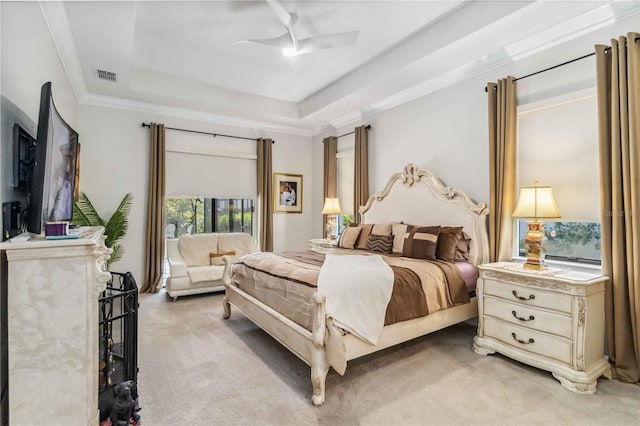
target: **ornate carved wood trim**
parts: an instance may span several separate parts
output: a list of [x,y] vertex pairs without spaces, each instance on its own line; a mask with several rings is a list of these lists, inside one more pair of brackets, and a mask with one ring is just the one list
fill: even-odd
[[569,293],[572,291],[573,287],[565,284],[541,280],[534,277],[528,277],[492,271],[483,271],[483,277],[492,278],[512,283],[533,286],[542,288],[546,288],[554,290],[558,290]]

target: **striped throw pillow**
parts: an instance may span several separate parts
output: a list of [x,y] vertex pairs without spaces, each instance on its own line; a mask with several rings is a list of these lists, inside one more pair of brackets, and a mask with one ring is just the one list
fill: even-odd
[[393,235],[384,235],[370,234],[367,243],[367,250],[376,253],[387,254],[392,252],[393,240]]
[[436,249],[441,226],[429,226],[427,227],[415,227],[409,236],[405,241],[403,248],[403,256],[419,259],[436,260]]

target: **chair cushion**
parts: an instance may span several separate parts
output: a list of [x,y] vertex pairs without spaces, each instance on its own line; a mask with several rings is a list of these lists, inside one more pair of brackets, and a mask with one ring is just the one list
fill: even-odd
[[218,234],[212,233],[205,234],[185,235],[180,237],[178,242],[180,253],[184,260],[187,266],[207,266],[210,264],[209,257],[209,253],[218,251]]
[[217,252],[220,253],[235,251],[238,258],[254,251],[253,249],[252,236],[246,233],[219,233],[218,238]]

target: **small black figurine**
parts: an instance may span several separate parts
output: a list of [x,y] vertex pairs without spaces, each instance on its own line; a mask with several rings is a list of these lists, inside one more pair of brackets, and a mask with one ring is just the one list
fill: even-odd
[[136,405],[138,397],[136,383],[131,380],[117,384],[110,389],[108,389],[100,395],[100,421],[109,417],[113,426],[128,426],[130,420],[138,421],[140,417],[137,413],[138,409]]

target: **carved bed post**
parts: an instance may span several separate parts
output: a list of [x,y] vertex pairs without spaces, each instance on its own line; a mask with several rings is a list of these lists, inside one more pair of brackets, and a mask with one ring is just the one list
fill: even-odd
[[230,292],[229,288],[231,284],[231,269],[232,263],[228,255],[226,255],[221,257],[225,264],[225,267],[223,275],[223,281],[225,288],[225,296],[222,303],[224,312],[223,315],[223,319],[229,319],[231,311],[229,300],[229,296]]
[[312,329],[312,341],[313,345],[311,355],[311,377],[313,388],[313,392],[312,401],[314,405],[319,406],[323,404],[325,399],[325,380],[329,369],[329,365],[326,358],[325,347],[325,332],[326,334],[325,317],[326,313],[325,308],[326,297],[316,292],[313,296],[313,301],[315,305],[314,313],[315,313]]

